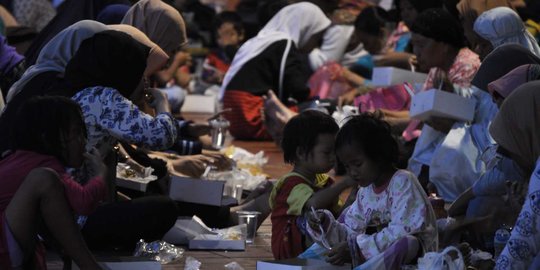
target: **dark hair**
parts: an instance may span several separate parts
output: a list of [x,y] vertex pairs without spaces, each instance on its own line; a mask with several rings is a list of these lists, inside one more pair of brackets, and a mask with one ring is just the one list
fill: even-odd
[[349,147],[353,145],[361,148],[367,157],[371,160],[382,165],[396,165],[399,158],[399,152],[398,143],[391,133],[391,129],[389,124],[370,113],[364,113],[359,115],[349,117],[347,121],[339,131],[336,138],[336,151],[345,147]]
[[332,117],[322,112],[314,110],[307,110],[290,119],[285,126],[283,131],[283,135],[281,143],[281,147],[284,153],[284,162],[294,164],[296,160],[297,149],[302,150],[306,155],[311,152],[314,146],[316,145],[318,136],[322,134],[336,134],[340,128]]
[[62,140],[72,126],[77,125],[81,125],[81,133],[86,137],[86,130],[85,125],[80,107],[76,102],[66,97],[58,96],[37,96],[31,98],[21,105],[16,115],[16,121],[11,131],[10,142],[11,150],[26,150],[57,157],[62,162],[66,162],[63,157],[63,152],[65,146]]
[[459,21],[447,11],[441,8],[435,8],[426,10],[419,14],[411,27],[411,31],[421,35],[450,45],[457,49],[462,49],[465,45],[465,39],[463,27]]
[[388,16],[387,12],[383,9],[379,7],[368,7],[363,10],[357,17],[354,24],[356,30],[360,30],[369,34],[379,36],[384,34],[383,30],[387,21],[388,21]]
[[230,11],[225,11],[220,13],[215,17],[214,24],[214,28],[216,32],[218,28],[225,23],[231,23],[233,26],[236,32],[240,34],[244,33],[244,27],[242,19],[238,13]]

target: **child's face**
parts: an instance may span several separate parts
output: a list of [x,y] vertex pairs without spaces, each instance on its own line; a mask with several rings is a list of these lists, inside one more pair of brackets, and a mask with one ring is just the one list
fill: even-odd
[[238,46],[244,38],[242,33],[238,33],[235,28],[233,24],[229,22],[224,22],[217,30],[217,41],[220,47],[231,46]]
[[80,126],[82,125],[78,123],[71,126],[69,130],[62,139],[63,144],[64,148],[64,158],[67,163],[66,165],[70,167],[76,168],[80,167],[83,163],[86,143],[86,139],[85,134],[83,134],[84,129]]
[[380,174],[380,168],[373,161],[366,157],[363,150],[357,145],[352,145],[348,146],[342,147],[336,151],[339,158],[344,165],[346,169],[348,175],[357,182],[360,186],[365,187],[370,185]]
[[331,134],[321,134],[318,135],[316,144],[310,153],[308,154],[306,162],[312,169],[316,173],[325,173],[329,171],[334,167],[335,161],[335,150],[334,152],[335,135]]

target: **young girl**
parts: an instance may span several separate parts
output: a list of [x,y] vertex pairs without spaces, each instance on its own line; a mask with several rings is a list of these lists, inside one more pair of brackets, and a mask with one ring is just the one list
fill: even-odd
[[[31,99],[22,106],[17,114],[17,121],[11,129],[12,153],[0,161],[0,236],[0,269],[46,269],[43,249],[37,239],[37,235],[51,235],[69,257],[73,259],[80,269],[100,269],[87,247],[72,214],[87,215],[94,211],[100,201],[104,199],[106,192],[106,186],[104,182],[105,167],[97,150],[85,154],[86,131],[80,108],[74,101],[64,97],[41,97]],[[85,160],[92,171],[91,180],[83,187],[65,172],[65,167],[79,168]]]
[[319,111],[308,110],[292,118],[285,127],[281,146],[284,152],[284,160],[294,166],[293,171],[283,176],[276,184],[270,196],[269,202],[272,209],[271,219],[272,223],[272,251],[275,259],[284,259],[298,256],[305,248],[305,231],[303,215],[305,211],[309,211],[312,207],[316,209],[337,207],[339,194],[346,188],[354,184],[353,180],[347,180],[334,184],[332,179],[328,177],[325,173],[332,169],[335,163],[334,142],[338,127],[333,118]]
[[399,269],[400,265],[410,262],[424,251],[433,251],[437,248],[436,220],[426,195],[413,174],[404,170],[397,170],[394,166],[398,158],[398,146],[391,134],[389,125],[370,114],[364,114],[350,118],[338,133],[336,140],[336,154],[345,166],[350,177],[355,180],[360,187],[356,200],[344,215],[344,223],[337,222],[327,210],[318,210],[317,214],[309,216],[308,231],[317,243],[330,248],[327,260],[333,264],[341,264],[349,262],[364,269]]

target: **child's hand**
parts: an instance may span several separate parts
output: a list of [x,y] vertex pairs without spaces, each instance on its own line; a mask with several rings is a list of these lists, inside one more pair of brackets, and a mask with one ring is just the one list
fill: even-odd
[[343,241],[334,246],[329,252],[326,261],[334,265],[343,265],[343,264],[352,262],[352,260],[349,247],[347,241]]
[[309,211],[306,213],[308,226],[314,231],[320,232],[320,225],[322,225],[328,223],[328,219],[324,213],[319,211],[313,212],[314,211]]

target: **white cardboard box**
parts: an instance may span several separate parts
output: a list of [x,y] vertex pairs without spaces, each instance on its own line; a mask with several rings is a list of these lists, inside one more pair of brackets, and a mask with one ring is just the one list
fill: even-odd
[[421,120],[425,120],[432,116],[449,118],[461,121],[473,121],[475,110],[475,101],[458,95],[453,93],[443,91],[435,89],[421,92],[413,96],[410,108],[410,117]]
[[145,192],[147,188],[149,181],[138,181],[135,179],[126,179],[118,177],[116,179],[116,184],[117,186],[126,188],[138,191]]
[[236,199],[227,196],[223,196],[223,192],[225,183],[224,181],[220,181],[197,179],[185,177],[171,176],[171,180],[169,190],[169,195],[173,200],[215,206],[224,206],[233,205],[237,203]]
[[345,264],[347,265],[339,266],[332,265],[322,260],[308,259],[301,259],[295,258],[293,259],[282,260],[262,261],[257,261],[257,270],[348,270],[352,269],[351,265]]
[[196,216],[191,217],[193,218],[183,217],[178,218],[174,226],[164,235],[163,240],[169,243],[177,245],[188,245],[190,240],[201,234],[218,234],[211,231],[212,230],[206,226],[202,220]]
[[218,100],[216,96],[212,95],[187,95],[181,108],[181,112],[190,113],[206,113],[213,114],[217,112]]
[[203,250],[230,250],[241,251],[245,250],[245,240],[243,239],[235,240],[221,239],[221,236],[213,234],[202,234],[189,241],[189,249],[192,250],[202,249]]
[[372,80],[372,85],[379,86],[387,86],[399,84],[406,82],[411,83],[424,83],[427,78],[427,74],[417,72],[413,72],[408,70],[391,67],[376,67],[373,69]]

